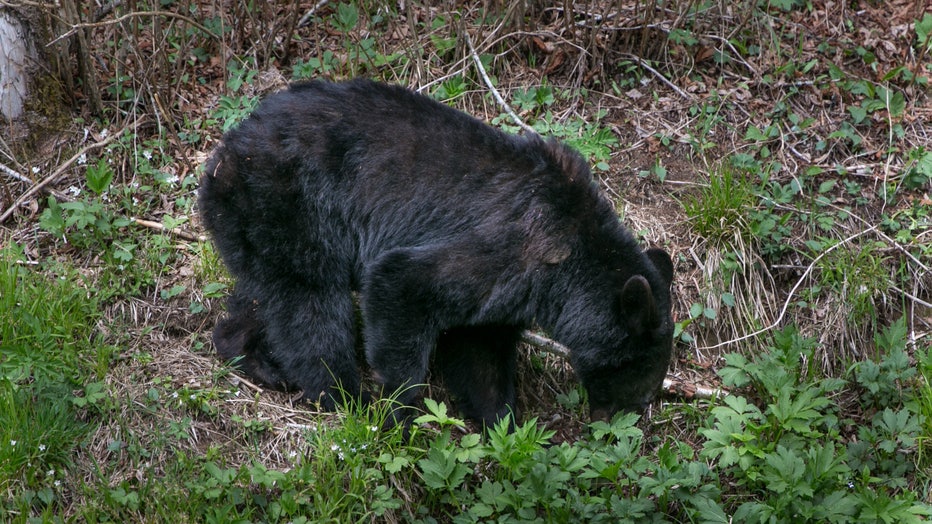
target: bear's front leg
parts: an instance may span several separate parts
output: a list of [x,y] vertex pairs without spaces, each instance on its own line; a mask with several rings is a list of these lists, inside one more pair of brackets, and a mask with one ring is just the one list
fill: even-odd
[[463,314],[462,308],[458,307],[457,293],[443,274],[444,260],[448,258],[442,248],[420,247],[397,249],[383,254],[368,269],[364,278],[362,294],[363,327],[367,358],[385,395],[397,394],[398,401],[408,406],[418,393],[418,387],[426,382],[430,355],[443,328],[456,324]]
[[457,406],[465,417],[482,423],[489,428],[511,414],[516,421],[518,417],[515,405],[515,381],[517,348],[522,328],[514,325],[479,325],[457,327],[445,330],[439,337],[434,358],[434,369],[440,372],[444,385],[453,396]]

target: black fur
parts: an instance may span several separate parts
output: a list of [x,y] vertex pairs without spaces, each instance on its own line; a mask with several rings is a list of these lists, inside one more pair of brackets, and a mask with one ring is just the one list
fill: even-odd
[[[581,156],[560,142],[504,134],[471,117],[404,88],[360,80],[343,83],[311,82],[271,96],[239,127],[228,133],[205,167],[200,190],[200,211],[223,259],[237,281],[227,317],[216,328],[213,339],[223,359],[238,358],[242,369],[263,383],[301,389],[306,397],[333,407],[334,385],[359,395],[360,375],[356,365],[353,290],[360,294],[365,352],[379,382],[389,391],[424,383],[432,352],[445,383],[467,416],[491,424],[514,408],[515,351],[520,331],[535,322],[573,350],[571,361],[588,393],[593,417],[606,418],[618,410],[641,410],[658,390],[671,356],[673,324],[670,313],[671,258],[659,248],[643,251],[621,225],[611,203],[602,196]],[[411,388],[401,395],[402,402],[411,402],[416,392]]]

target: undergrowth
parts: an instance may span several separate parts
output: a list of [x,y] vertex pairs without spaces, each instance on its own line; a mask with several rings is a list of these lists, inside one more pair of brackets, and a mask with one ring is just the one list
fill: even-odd
[[[94,361],[111,349],[96,342],[69,349],[51,333],[66,325],[81,293],[70,283],[60,285],[69,309],[56,299],[52,309],[67,316],[44,328],[32,310],[8,308],[4,319],[13,330],[4,332],[4,356],[21,345],[32,350],[2,361],[4,395],[0,410],[5,487],[2,509],[12,521],[30,516],[53,520],[66,506],[69,490],[79,490],[85,499],[72,515],[87,521],[199,521],[326,522],[406,520],[417,522],[651,522],[656,521],[741,522],[920,522],[932,515],[932,508],[922,503],[929,458],[929,345],[920,349],[918,367],[910,361],[906,326],[901,320],[876,335],[875,354],[836,379],[822,375],[812,359],[817,343],[791,327],[775,333],[766,349],[755,355],[727,354],[719,375],[731,392],[713,404],[669,405],[667,412],[697,413],[696,442],[686,443],[670,436],[647,436],[634,415],[617,415],[613,421],[590,423],[587,437],[575,442],[552,443],[553,433],[531,418],[510,431],[507,419],[484,434],[465,431],[464,423],[450,414],[444,404],[425,399],[426,412],[409,428],[384,429],[392,408],[390,400],[342,411],[334,422],[307,426],[291,447],[291,468],[273,469],[256,460],[231,467],[219,448],[211,447],[202,456],[176,445],[190,436],[185,425],[172,424],[147,436],[130,426],[109,460],[132,462],[142,475],[115,482],[103,473],[112,466],[98,463],[99,473],[77,482],[71,457],[86,451],[95,414],[118,413],[121,403],[136,403],[131,399],[108,398],[95,387]],[[4,300],[29,300],[42,294],[33,271],[17,266],[16,257],[5,251]],[[218,417],[225,395],[200,395],[196,416]],[[177,447],[166,463],[153,463],[143,439],[155,439],[159,446]],[[259,433],[268,431],[260,419],[239,419],[244,427]],[[11,280],[20,291],[11,297]]]

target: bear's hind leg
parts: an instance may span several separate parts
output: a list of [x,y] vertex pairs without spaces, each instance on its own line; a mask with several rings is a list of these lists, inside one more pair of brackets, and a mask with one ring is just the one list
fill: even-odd
[[453,396],[459,408],[467,418],[482,422],[486,427],[492,427],[495,423],[511,414],[517,419],[515,399],[516,348],[520,337],[521,329],[514,326],[502,325],[458,327],[446,330],[439,337],[434,358],[434,366],[441,375],[445,386]]
[[281,371],[274,362],[270,361],[267,355],[267,346],[264,336],[264,328],[257,318],[256,309],[251,300],[241,295],[237,289],[227,300],[227,313],[215,326],[212,336],[212,340],[217,351],[222,360],[229,363],[263,385],[271,388],[287,390],[288,385]]
[[262,287],[263,295],[257,306],[259,318],[264,327],[269,357],[283,373],[288,384],[303,391],[304,399],[314,402],[318,400],[325,409],[331,410],[344,399],[354,399],[360,396],[360,381],[355,352],[355,314],[351,295],[348,290],[337,288],[325,290],[320,289],[312,290],[293,283],[285,285]]

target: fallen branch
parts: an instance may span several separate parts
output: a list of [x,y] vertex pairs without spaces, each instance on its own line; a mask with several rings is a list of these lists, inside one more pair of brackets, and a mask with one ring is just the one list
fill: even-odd
[[23,203],[32,196],[42,190],[44,187],[58,179],[70,166],[89,151],[106,146],[116,138],[122,135],[129,125],[118,132],[109,134],[104,139],[84,147],[59,166],[49,175],[33,186],[20,196],[16,200],[0,217],[0,225]]
[[656,76],[661,81],[676,92],[676,93],[687,100],[692,100],[691,96],[670,81],[659,72],[648,64],[646,61],[635,55],[624,53],[623,56],[637,63],[641,67],[647,70]]
[[484,82],[492,94],[496,101],[505,111],[519,127],[532,134],[537,134],[537,132],[520,118],[503,98],[491,81],[480,59],[468,33],[465,31],[463,32],[466,43],[469,48],[471,56]]
[[167,228],[162,224],[157,222],[136,218],[129,218],[132,222],[138,225],[149,228],[165,232],[189,241],[204,242],[208,239],[203,235],[199,235],[177,228]]
[[[673,395],[689,400],[694,399],[715,399],[728,394],[728,390],[708,388],[667,376],[663,382],[662,388],[664,392]],[[552,339],[530,331],[523,331],[520,336],[522,341],[549,353],[566,358],[570,356],[570,349],[564,345]]]

